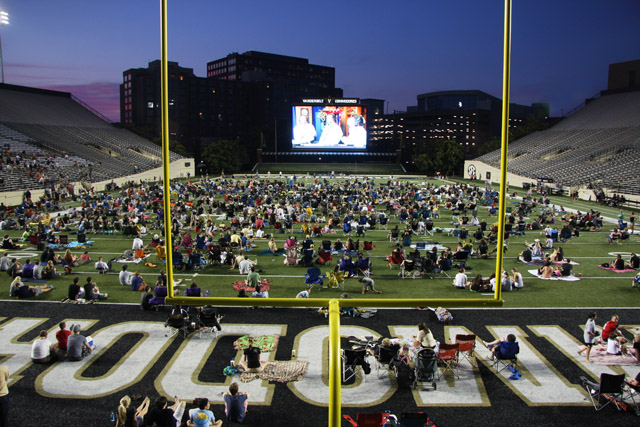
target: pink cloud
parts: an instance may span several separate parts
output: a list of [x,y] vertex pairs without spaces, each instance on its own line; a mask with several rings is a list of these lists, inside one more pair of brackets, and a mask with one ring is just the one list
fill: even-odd
[[120,106],[119,83],[103,82],[95,82],[87,84],[69,84],[47,85],[41,86],[41,88],[58,91],[69,92],[74,96],[90,106],[111,120],[116,122],[120,120]]

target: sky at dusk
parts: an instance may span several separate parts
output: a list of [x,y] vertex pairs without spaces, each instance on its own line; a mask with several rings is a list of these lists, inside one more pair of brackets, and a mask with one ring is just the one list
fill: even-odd
[[[450,0],[288,1],[267,2],[261,1],[169,0],[169,60],[193,69],[197,76],[206,77],[206,63],[231,53],[252,50],[308,58],[310,63],[336,67],[336,87],[343,88],[345,97],[386,99],[390,110],[406,110],[407,105],[415,105],[417,94],[441,90],[479,89],[501,98],[504,2],[500,0]],[[69,92],[115,121],[119,121],[119,87],[124,69],[146,67],[150,61],[160,58],[160,2],[148,0],[57,0],[0,0],[0,9],[10,13],[10,25],[0,29],[6,83],[65,91]],[[518,103],[549,102],[553,116],[568,111],[606,87],[609,63],[640,59],[640,0],[539,0],[513,2],[511,101]]]

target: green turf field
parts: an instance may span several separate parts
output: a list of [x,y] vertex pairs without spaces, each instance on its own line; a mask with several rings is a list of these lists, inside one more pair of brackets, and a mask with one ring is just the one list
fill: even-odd
[[[573,282],[539,280],[525,270],[538,268],[518,263],[517,258],[525,240],[531,241],[541,236],[539,231],[527,231],[525,237],[513,236],[510,240],[504,266],[508,271],[515,265],[524,276],[525,289],[503,294],[506,307],[637,307],[640,302],[640,290],[631,287],[633,273],[617,273],[597,268],[598,264],[611,261],[613,252],[640,252],[639,236],[633,236],[622,245],[608,245],[606,236],[616,224],[605,222],[605,227],[599,232],[583,232],[569,243],[556,243],[564,248],[565,257],[580,263],[574,269],[575,274],[582,274],[581,281]],[[399,268],[389,269],[384,256],[390,253],[394,244],[387,240],[387,230],[370,230],[362,240],[372,240],[375,246],[372,255],[373,264],[372,277],[383,295],[365,294],[370,298],[488,298],[478,293],[457,290],[452,287],[452,280],[435,274],[435,278],[402,279],[398,277]],[[66,296],[67,288],[73,277],[78,276],[83,284],[87,275],[93,276],[101,291],[109,293],[109,302],[139,303],[140,294],[118,284],[118,274],[122,264],[113,263],[113,272],[107,275],[98,275],[92,263],[75,268],[72,276],[62,276],[49,282],[56,289],[37,297],[41,300],[59,301]],[[250,259],[258,259],[258,269],[263,270],[261,277],[271,280],[270,297],[293,297],[304,288],[305,266],[284,266],[282,256],[256,256],[268,242],[255,240],[258,247],[249,252]],[[211,296],[232,297],[238,294],[232,287],[232,282],[243,278],[237,270],[231,271],[228,266],[211,266],[195,272],[175,271],[175,279],[187,279],[185,283],[195,280],[202,289],[211,291]],[[101,256],[108,260],[131,248],[132,239],[117,235],[87,235],[88,239],[96,241],[89,251],[94,260]],[[601,211],[605,217],[615,219],[619,210],[584,201],[572,202],[569,198],[551,197],[552,204],[585,211],[591,208]],[[495,254],[493,259],[484,260],[471,258],[467,264],[473,268],[466,273],[471,280],[477,273],[486,277],[495,270]],[[414,236],[413,241],[437,242],[455,249],[458,238],[435,232],[433,236]],[[152,268],[139,264],[129,264],[129,271],[139,271],[152,288],[161,267]],[[342,290],[314,288],[310,297],[338,297]],[[451,227],[451,214],[445,209],[440,209],[441,216],[433,222],[436,227]],[[357,279],[346,279],[345,291],[355,296],[360,296],[361,286]],[[28,245],[23,251],[10,251],[20,257],[23,264],[29,253],[33,259],[39,257],[40,253]],[[325,239],[335,241],[338,236],[344,242],[346,238],[340,229],[337,234],[330,234],[314,239],[316,247]],[[486,208],[478,207],[478,216],[486,218],[489,225],[497,221],[496,217],[490,217]],[[289,235],[276,234],[276,240],[280,249]],[[3,273],[0,280],[7,291],[10,283],[8,276]],[[304,239],[298,223],[293,229],[299,241]],[[331,270],[337,258],[335,254],[332,266],[321,266],[323,272]],[[399,222],[392,216],[388,229]],[[155,229],[143,239],[147,245]],[[11,236],[16,238],[22,233],[10,230]],[[275,230],[268,226],[264,232],[272,234]],[[73,254],[80,255],[83,250],[75,250]],[[155,263],[155,256],[151,254],[150,261]],[[1,298],[8,299],[8,291]],[[508,199],[507,204],[517,203]]]

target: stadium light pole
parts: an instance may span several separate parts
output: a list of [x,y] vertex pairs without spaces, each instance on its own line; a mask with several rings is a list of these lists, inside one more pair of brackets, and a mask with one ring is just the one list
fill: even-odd
[[[4,63],[2,51],[2,45],[1,34],[0,36],[0,77],[0,83],[4,83],[5,82],[4,75]],[[0,11],[0,28],[6,25],[9,25],[9,16],[8,12],[4,11]]]

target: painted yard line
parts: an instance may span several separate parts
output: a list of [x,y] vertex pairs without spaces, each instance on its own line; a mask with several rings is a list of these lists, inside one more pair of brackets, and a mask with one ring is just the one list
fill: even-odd
[[[236,274],[212,274],[196,272],[192,273],[178,273],[174,272],[174,276],[195,277],[234,277],[240,280],[246,278],[246,275]],[[608,277],[604,276],[583,276],[580,280],[623,279],[628,280],[633,278],[635,276]],[[304,271],[299,275],[286,275],[266,274],[259,276],[263,279],[268,278],[297,278],[304,279]],[[371,275],[370,277],[377,279],[395,279],[404,280],[395,275]],[[446,277],[435,277],[432,279],[421,278],[416,280],[423,280],[425,281],[445,279],[451,282],[452,278]],[[79,271],[72,274],[89,274],[93,275],[98,274],[97,271],[89,272],[83,271]],[[525,276],[524,279],[535,279],[544,280],[534,276]],[[115,272],[111,273],[107,273],[107,275],[114,276],[118,275],[120,272]],[[361,276],[351,278],[353,279],[357,279]],[[146,274],[152,274],[155,272],[145,273]]]

